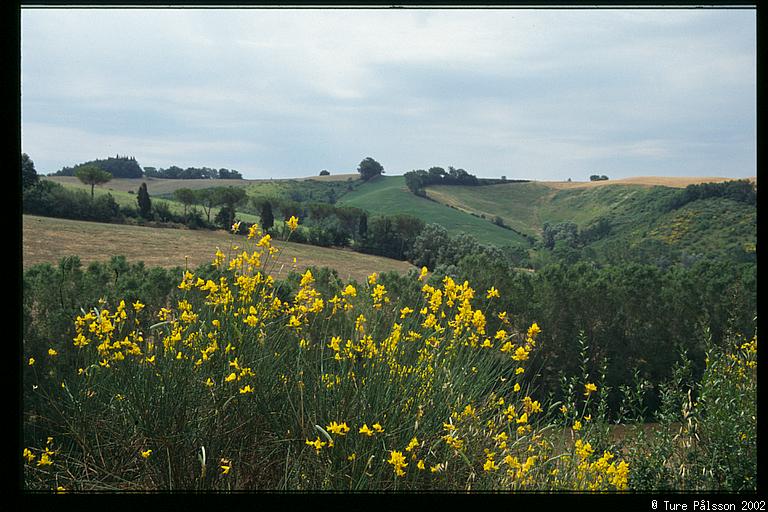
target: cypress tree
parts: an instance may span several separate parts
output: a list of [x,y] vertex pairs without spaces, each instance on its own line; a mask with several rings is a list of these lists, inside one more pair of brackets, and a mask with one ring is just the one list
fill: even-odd
[[146,183],[142,183],[138,191],[137,198],[139,213],[142,218],[149,219],[151,215],[151,200],[148,192]]
[[272,228],[274,224],[274,217],[270,201],[265,201],[261,207],[261,211],[260,218],[262,227],[264,230],[268,230]]

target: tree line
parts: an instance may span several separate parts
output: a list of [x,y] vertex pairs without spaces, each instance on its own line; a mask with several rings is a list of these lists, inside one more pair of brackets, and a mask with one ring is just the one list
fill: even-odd
[[756,205],[756,183],[746,179],[740,180],[732,180],[719,183],[711,183],[691,184],[678,192],[670,199],[667,206],[669,210],[677,209],[691,202],[702,199],[720,197],[752,205]]
[[167,168],[144,167],[144,175],[149,178],[176,179],[243,179],[242,174],[235,170],[231,170],[224,168],[217,169],[206,167],[199,168],[191,167],[184,169],[174,165]]
[[58,176],[75,176],[84,168],[95,168],[107,173],[113,178],[120,178],[135,179],[144,177],[151,178],[176,179],[243,179],[242,173],[225,168],[216,169],[207,167],[188,167],[184,169],[174,165],[164,169],[149,166],[142,168],[133,156],[117,156],[104,159],[97,159],[81,163],[71,167],[66,166],[51,175]]
[[461,168],[456,168],[449,166],[447,172],[443,167],[435,166],[427,170],[419,169],[408,172],[404,174],[405,183],[409,190],[414,194],[421,197],[426,197],[426,187],[432,185],[454,185],[469,186],[488,185],[504,183],[512,183],[527,182],[530,180],[508,180],[505,175],[498,179],[480,178]]

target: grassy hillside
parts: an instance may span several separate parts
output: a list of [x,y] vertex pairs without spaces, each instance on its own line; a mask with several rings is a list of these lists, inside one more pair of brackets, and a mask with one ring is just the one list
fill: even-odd
[[482,242],[500,246],[507,245],[528,245],[526,239],[518,233],[495,225],[490,220],[474,216],[455,208],[416,196],[408,190],[402,176],[386,177],[382,176],[365,184],[346,194],[339,200],[339,204],[361,208],[375,215],[407,214],[421,219],[428,223],[436,223],[442,225],[453,235],[463,232],[470,233]]
[[740,259],[751,258],[756,241],[756,209],[751,205],[722,198],[710,198],[695,201],[671,212],[667,207],[669,201],[682,187],[692,183],[707,182],[707,178],[681,178],[674,182],[661,180],[660,183],[674,183],[676,187],[655,185],[650,178],[635,180],[623,180],[596,185],[537,182],[503,184],[479,187],[463,186],[434,186],[426,188],[428,196],[437,201],[469,213],[482,214],[489,218],[499,216],[508,225],[521,232],[539,237],[544,223],[574,222],[582,231],[600,221],[610,224],[610,231],[589,243],[590,249],[597,254],[608,252],[615,255],[643,247],[648,248],[656,244],[655,254],[660,246],[680,254],[719,254]]
[[598,254],[620,254],[626,251],[659,253],[658,248],[667,249],[676,254],[685,254],[691,257],[705,256],[721,256],[734,261],[754,260],[757,236],[757,211],[754,206],[724,198],[709,198],[692,202],[678,209],[662,213],[653,210],[649,205],[652,201],[631,203],[608,218],[612,224],[611,233],[590,246]]
[[[244,246],[247,238],[222,231],[167,229],[87,222],[23,215],[23,268],[40,263],[56,264],[64,256],[77,255],[85,265],[93,261],[108,261],[113,255],[124,255],[129,262],[143,261],[148,267],[157,266],[167,268],[185,265],[185,260],[191,269],[211,261],[218,246],[224,253],[236,246]],[[325,248],[288,242],[275,241],[275,245],[280,249],[279,262],[273,273],[284,276],[293,266],[293,257],[297,260],[296,269],[301,271],[310,266],[327,267],[337,270],[340,278],[362,281],[371,273],[388,271],[405,272],[414,267],[406,262],[346,250]]]
[[540,183],[530,182],[493,185],[479,187],[465,186],[430,186],[427,190],[428,197],[466,213],[483,215],[490,220],[497,216],[501,217],[505,224],[520,232],[531,235],[537,235],[543,222],[541,218],[541,208],[546,205],[557,191]]

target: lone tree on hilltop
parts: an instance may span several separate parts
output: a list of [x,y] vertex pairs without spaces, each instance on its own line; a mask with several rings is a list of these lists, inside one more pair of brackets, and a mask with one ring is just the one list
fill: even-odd
[[360,163],[357,170],[360,174],[362,179],[366,181],[372,178],[380,175],[384,173],[384,169],[382,165],[371,157],[367,157]]
[[91,186],[91,195],[93,200],[94,194],[94,189],[95,185],[99,185],[106,183],[112,179],[112,175],[93,164],[89,164],[78,168],[75,172],[76,177],[83,183]]

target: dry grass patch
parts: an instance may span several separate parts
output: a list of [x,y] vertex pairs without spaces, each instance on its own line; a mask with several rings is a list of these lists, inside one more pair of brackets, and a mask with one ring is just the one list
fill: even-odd
[[[710,183],[718,183],[735,180],[738,178],[722,177],[675,177],[653,176],[641,176],[639,177],[633,177],[600,181],[581,182],[553,181],[547,181],[539,182],[550,187],[560,189],[567,189],[593,187],[609,185],[633,185],[656,186],[664,186],[678,188],[684,188],[691,184]],[[750,181],[756,181],[756,177],[751,177]]]
[[[23,268],[42,263],[57,264],[62,257],[73,255],[79,256],[84,265],[97,261],[106,261],[116,255],[123,255],[128,262],[144,262],[147,267],[157,267],[170,268],[187,264],[190,269],[211,261],[218,246],[225,254],[234,246],[244,246],[246,237],[234,235],[222,230],[216,231],[175,229],[98,223],[23,215]],[[293,268],[300,272],[311,266],[334,268],[342,280],[355,279],[362,282],[372,272],[394,271],[403,273],[414,267],[407,262],[358,253],[348,250],[326,248],[288,242],[276,241],[275,245],[281,250],[278,266],[274,270],[275,276],[283,276]]]

